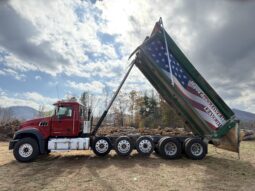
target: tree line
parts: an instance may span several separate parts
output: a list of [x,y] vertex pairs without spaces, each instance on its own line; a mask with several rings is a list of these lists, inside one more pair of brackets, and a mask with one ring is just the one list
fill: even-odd
[[[184,123],[173,108],[167,104],[165,100],[156,92],[152,90],[150,91],[137,91],[133,90],[129,92],[123,92],[119,93],[110,110],[107,116],[104,121],[103,125],[115,126],[116,127],[131,126],[137,128],[142,128],[147,127],[147,128],[170,127],[185,127]],[[98,100],[97,98],[88,92],[83,92],[80,98],[80,102],[84,105],[84,111],[85,118],[89,110],[93,110]],[[105,100],[101,100],[101,109],[106,108],[109,103],[109,93],[105,91],[106,97],[104,94],[103,99]],[[100,118],[94,116],[94,124]]]

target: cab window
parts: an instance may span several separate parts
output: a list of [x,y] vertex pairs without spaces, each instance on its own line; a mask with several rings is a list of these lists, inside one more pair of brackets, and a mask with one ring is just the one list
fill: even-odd
[[56,116],[61,117],[72,117],[72,107],[66,106],[60,106],[57,108],[56,115]]

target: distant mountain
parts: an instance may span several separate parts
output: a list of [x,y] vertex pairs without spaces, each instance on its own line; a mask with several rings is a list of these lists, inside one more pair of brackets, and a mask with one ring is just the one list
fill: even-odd
[[38,111],[30,107],[26,106],[13,106],[11,107],[5,108],[1,108],[0,114],[0,118],[4,117],[5,116],[9,116],[13,118],[15,118],[21,120],[25,120],[32,119],[38,116]]
[[240,110],[236,109],[232,109],[236,116],[236,118],[240,120],[240,121],[247,122],[254,122],[255,120],[255,114],[253,113]]

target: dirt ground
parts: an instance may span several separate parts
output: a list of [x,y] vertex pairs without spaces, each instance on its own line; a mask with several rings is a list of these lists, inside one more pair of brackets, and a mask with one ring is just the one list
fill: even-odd
[[203,161],[193,161],[183,157],[180,159],[171,161],[162,159],[153,153],[149,158],[142,158],[134,151],[128,159],[118,157],[113,150],[109,156],[103,158],[96,157],[91,151],[77,151],[62,153],[55,153],[48,156],[43,156],[34,162],[30,163],[17,163],[14,159],[11,151],[8,151],[8,142],[0,142],[0,190],[76,190],[159,190],[255,190],[255,141],[249,141],[241,143],[241,158],[239,161],[236,154],[211,147],[207,156]]

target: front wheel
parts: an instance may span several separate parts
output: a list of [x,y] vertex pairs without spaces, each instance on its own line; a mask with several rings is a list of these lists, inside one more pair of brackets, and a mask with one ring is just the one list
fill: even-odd
[[27,137],[29,138],[23,138],[21,139],[15,144],[13,152],[15,159],[21,162],[29,162],[36,159],[39,154],[39,149],[37,141],[35,139],[31,138]]

